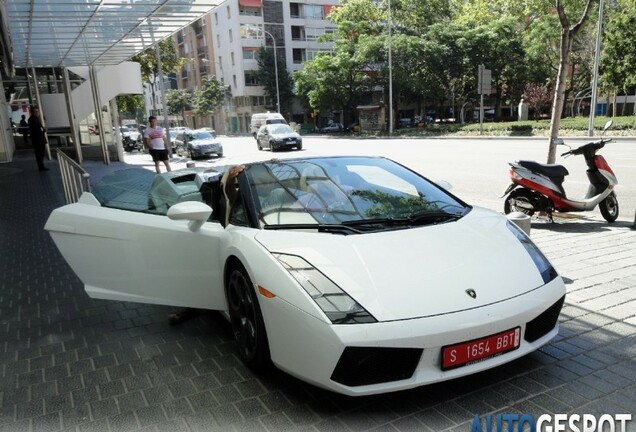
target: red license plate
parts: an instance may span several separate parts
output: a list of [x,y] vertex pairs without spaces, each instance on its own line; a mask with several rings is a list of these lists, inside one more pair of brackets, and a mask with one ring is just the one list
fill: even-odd
[[449,370],[487,359],[517,349],[520,344],[520,326],[506,331],[482,338],[449,346],[443,347],[442,352],[442,370]]

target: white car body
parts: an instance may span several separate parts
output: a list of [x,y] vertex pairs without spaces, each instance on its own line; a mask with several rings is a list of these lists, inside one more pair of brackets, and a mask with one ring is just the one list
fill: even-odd
[[[527,250],[529,239],[521,237],[502,215],[474,207],[457,221],[346,236],[307,228],[273,230],[207,221],[210,207],[197,201],[180,202],[169,208],[168,216],[103,207],[91,193],[84,193],[79,202],[54,210],[45,225],[64,257],[85,285],[88,295],[95,298],[221,310],[231,316],[226,293],[228,269],[240,262],[253,284],[260,307],[272,362],[280,369],[323,388],[350,395],[365,395],[405,389],[476,373],[520,358],[549,342],[558,332],[557,318],[566,292],[562,279],[555,274],[546,282]],[[286,257],[301,257],[310,267],[336,285],[375,318],[375,322],[335,324],[283,263]],[[516,349],[442,370],[442,348],[447,346],[480,339],[514,329]],[[414,359],[411,366],[396,366],[393,361],[380,364],[382,370],[351,370],[346,355],[355,356],[359,350],[369,350],[375,355],[394,355],[405,350]],[[404,368],[408,373],[378,380],[374,374],[393,373],[392,368]]]
[[122,137],[126,137],[126,136],[130,137],[133,141],[140,142],[141,142],[142,138],[141,134],[140,134],[137,130],[127,126],[121,126],[121,133]]

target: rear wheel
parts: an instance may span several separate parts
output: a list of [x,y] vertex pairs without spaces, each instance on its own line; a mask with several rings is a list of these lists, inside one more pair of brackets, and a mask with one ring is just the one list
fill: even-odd
[[234,337],[241,356],[246,365],[255,370],[262,370],[270,364],[270,358],[267,335],[262,315],[254,287],[245,269],[241,265],[236,265],[231,269],[228,281],[227,292],[230,320]]
[[599,203],[599,209],[604,219],[608,222],[614,222],[618,218],[619,214],[619,205],[615,193],[611,192],[604,200]]
[[504,208],[504,213],[508,214],[512,212],[520,212],[530,216],[532,216],[536,210],[534,204],[536,197],[534,193],[527,189],[514,189],[508,196],[505,201]]

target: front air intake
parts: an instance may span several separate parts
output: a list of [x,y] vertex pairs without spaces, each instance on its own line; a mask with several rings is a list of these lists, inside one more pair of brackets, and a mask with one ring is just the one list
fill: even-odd
[[341,356],[331,378],[335,382],[349,386],[360,386],[409,379],[413,375],[424,349],[414,348],[392,348],[370,347],[346,347]]
[[564,296],[538,316],[526,324],[524,339],[528,342],[534,342],[548,333],[556,326],[560,312],[562,308],[565,298]]

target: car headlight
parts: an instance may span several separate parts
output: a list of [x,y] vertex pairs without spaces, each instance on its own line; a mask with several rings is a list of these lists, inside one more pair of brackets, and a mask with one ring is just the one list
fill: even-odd
[[558,273],[556,271],[539,249],[521,229],[517,225],[510,221],[507,221],[507,226],[515,236],[522,244],[533,261],[540,273],[544,282],[547,283],[558,277]]
[[343,324],[374,323],[378,321],[367,311],[331,280],[301,257],[287,254],[275,253],[274,256],[312,298],[321,309],[334,324]]

